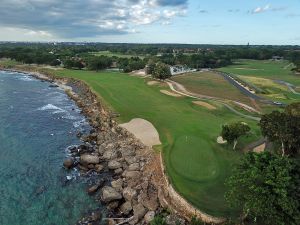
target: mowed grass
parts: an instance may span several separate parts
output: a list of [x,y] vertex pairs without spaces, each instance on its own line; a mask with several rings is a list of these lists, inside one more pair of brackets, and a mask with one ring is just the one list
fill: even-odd
[[90,54],[97,56],[101,56],[114,57],[125,58],[138,57],[142,59],[144,58],[144,56],[131,54],[129,54],[115,53],[108,51],[101,51],[97,52],[90,52]]
[[60,76],[77,78],[84,81],[98,94],[105,103],[113,108],[113,110],[120,113],[119,122],[127,122],[134,118],[143,118],[151,122],[158,130],[162,144],[161,149],[163,153],[165,164],[169,178],[177,190],[189,201],[200,209],[215,216],[230,216],[236,212],[229,208],[224,199],[224,194],[226,190],[224,183],[225,179],[229,176],[233,164],[239,161],[241,154],[231,150],[221,146],[216,143],[216,139],[220,132],[222,124],[234,121],[246,121],[254,129],[254,133],[240,143],[240,147],[251,141],[258,139],[259,133],[255,122],[246,120],[235,116],[225,109],[209,110],[191,103],[194,100],[184,97],[178,98],[159,93],[163,86],[150,86],[146,84],[147,80],[125,74],[109,72],[103,72],[99,73],[87,71],[80,71],[65,70],[54,72]]
[[300,86],[300,76],[291,71],[292,67],[291,63],[287,61],[281,61],[259,60],[238,60],[233,65],[219,69],[221,71],[228,72],[237,75],[241,79],[247,82],[252,84],[265,92],[265,94],[261,95],[274,101],[280,101],[288,104],[300,100],[300,95],[296,95],[292,93],[288,89],[286,85],[279,84],[275,82],[279,80],[287,82],[293,84],[296,88],[297,91]]
[[231,100],[240,101],[244,103],[251,104],[251,102],[249,98],[241,93],[238,89],[225,80],[222,76],[212,72],[200,72],[198,73],[193,73],[171,77],[173,78],[171,79],[181,84],[190,91],[199,94],[206,95],[214,97],[223,98]]

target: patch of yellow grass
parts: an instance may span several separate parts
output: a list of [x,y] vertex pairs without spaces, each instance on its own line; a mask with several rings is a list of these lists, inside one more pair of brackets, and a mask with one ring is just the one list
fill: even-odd
[[277,88],[281,90],[286,91],[287,89],[287,87],[283,85],[277,83],[269,79],[263,78],[254,77],[250,76],[239,76],[242,80],[246,80],[245,81],[253,84],[259,87],[270,87]]
[[200,101],[193,101],[194,104],[204,107],[210,110],[213,110],[218,109],[216,107],[206,102]]

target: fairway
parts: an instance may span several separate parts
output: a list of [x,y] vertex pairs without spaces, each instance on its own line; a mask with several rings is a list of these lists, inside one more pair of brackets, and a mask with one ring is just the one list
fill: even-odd
[[217,144],[216,139],[220,132],[222,124],[234,121],[244,121],[251,125],[253,129],[253,134],[243,140],[240,147],[251,141],[258,139],[259,132],[255,122],[246,120],[238,117],[221,107],[212,111],[194,104],[192,99],[183,97],[179,98],[166,95],[160,92],[162,87],[154,85],[152,86],[147,85],[147,80],[125,74],[109,72],[98,73],[87,71],[81,71],[63,70],[54,72],[60,76],[71,77],[80,79],[86,82],[99,96],[106,104],[122,115],[118,118],[118,122],[127,122],[134,118],[142,118],[151,122],[159,132],[164,159],[167,172],[175,188],[189,201],[201,210],[215,216],[228,216],[234,213],[226,204],[224,198],[224,194],[226,190],[224,183],[225,179],[229,176],[232,165],[239,160],[240,154]]
[[181,84],[188,90],[194,93],[225,99],[233,100],[242,102],[250,105],[251,103],[250,99],[244,95],[236,88],[227,81],[220,75],[212,72],[196,72],[198,73],[193,73],[171,77],[173,78],[171,79]]
[[219,69],[221,71],[231,73],[237,75],[240,79],[252,84],[262,90],[263,92],[262,96],[274,101],[279,101],[288,104],[300,100],[300,95],[293,94],[286,85],[278,83],[278,81],[282,81],[287,82],[295,86],[296,91],[300,86],[300,76],[295,75],[291,70],[291,63],[287,61],[256,60],[238,60],[233,65]]

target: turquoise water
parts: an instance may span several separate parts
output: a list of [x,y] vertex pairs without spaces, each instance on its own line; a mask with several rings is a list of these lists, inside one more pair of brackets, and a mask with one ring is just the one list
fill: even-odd
[[[67,154],[66,147],[80,143],[75,133],[80,129],[88,129],[88,126],[73,101],[69,100],[65,93],[57,88],[50,88],[49,83],[40,81],[23,74],[0,71],[0,225],[7,225],[55,225],[74,224],[84,214],[97,207],[96,201],[85,193],[85,178],[78,177],[78,173],[74,170],[70,172],[66,171],[62,168],[62,163]],[[66,183],[66,176],[72,176],[72,180]]]

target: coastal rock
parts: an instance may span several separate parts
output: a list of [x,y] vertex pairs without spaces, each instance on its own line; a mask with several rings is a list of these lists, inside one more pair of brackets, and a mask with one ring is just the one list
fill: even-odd
[[127,188],[124,188],[123,193],[122,192],[124,199],[127,199],[125,200],[130,201],[137,196],[137,194],[136,190],[133,189],[129,187],[125,187]]
[[115,200],[119,200],[122,199],[122,195],[113,188],[113,187],[106,186],[102,188],[101,199],[102,201],[107,203]]
[[118,201],[113,201],[109,203],[106,205],[106,208],[109,210],[115,210],[117,207],[118,209],[119,203]]
[[112,149],[105,151],[103,154],[103,159],[109,160],[117,158],[117,152],[114,150],[110,150]]
[[97,192],[100,187],[101,186],[97,184],[92,186],[87,189],[88,194],[90,194],[90,195],[95,193],[96,192]]
[[121,205],[120,210],[122,214],[127,215],[132,211],[132,206],[130,201],[129,201],[125,202],[125,203]]
[[73,158],[68,158],[64,160],[63,164],[65,168],[70,169],[74,166],[74,162]]
[[147,211],[146,210],[142,204],[136,204],[138,205],[134,205],[133,208],[134,219],[131,222],[130,220],[130,224],[136,224],[143,218]]
[[113,170],[118,169],[122,167],[121,163],[117,162],[119,161],[113,160],[111,161],[109,161],[108,166],[109,169]]
[[136,178],[140,177],[141,173],[138,171],[125,171],[122,175],[123,177],[128,178]]
[[138,163],[132,163],[134,164],[130,164],[128,168],[129,171],[135,171],[140,170],[140,164]]
[[121,179],[116,180],[111,182],[112,187],[116,189],[118,191],[122,191],[123,187],[123,180]]
[[86,154],[82,155],[81,155],[80,159],[80,163],[85,165],[92,164],[98,164],[99,162],[99,157],[97,156]]
[[155,212],[154,211],[150,211],[146,213],[144,217],[145,222],[148,224],[153,220],[155,216]]
[[95,171],[99,173],[100,172],[104,169],[104,166],[100,164],[96,164],[94,167]]

